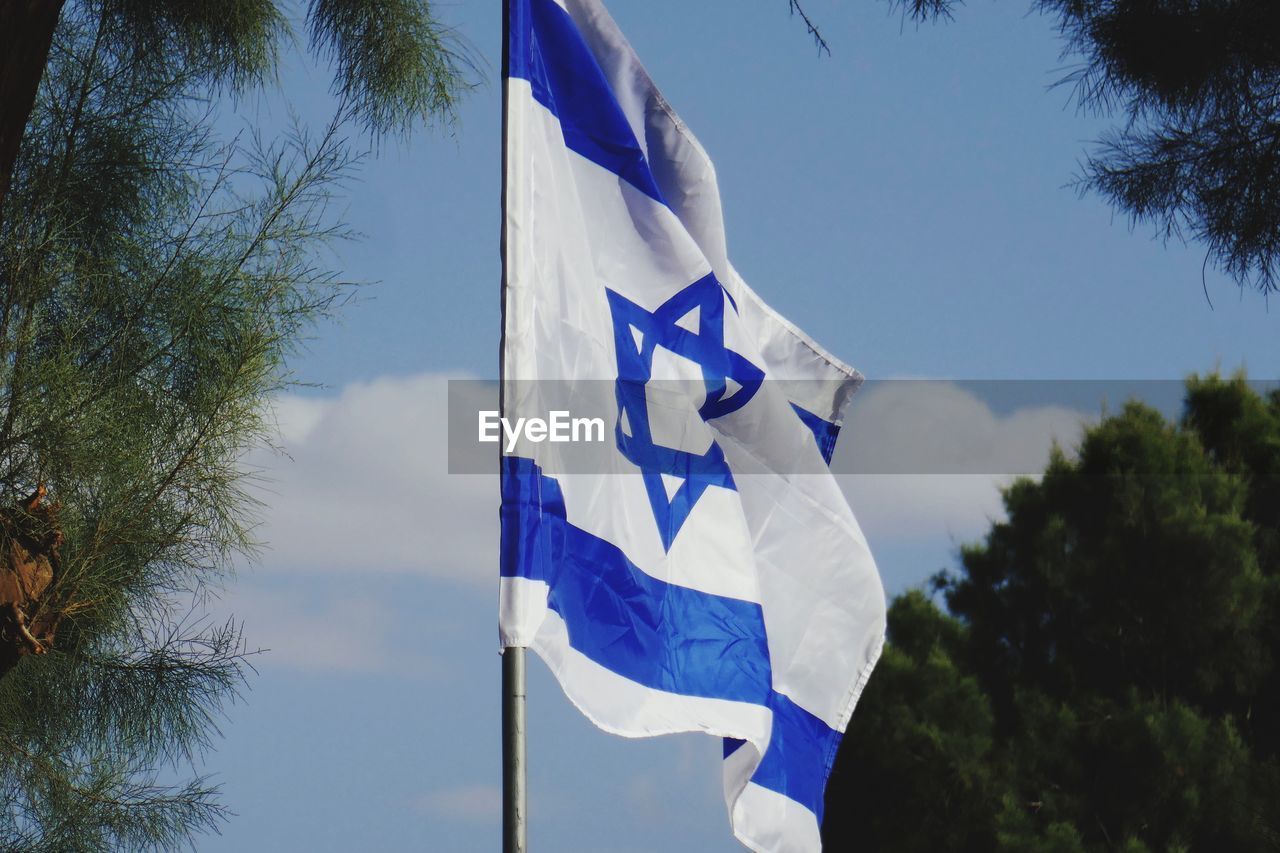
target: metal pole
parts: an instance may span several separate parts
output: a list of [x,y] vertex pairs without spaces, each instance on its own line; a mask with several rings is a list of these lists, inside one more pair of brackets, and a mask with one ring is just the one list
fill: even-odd
[[[527,853],[526,749],[526,706],[525,649],[520,647],[506,647],[502,655],[503,845],[503,853]],[[510,19],[511,15],[510,0],[502,0],[502,198],[502,225],[500,247],[502,270],[501,293],[501,317],[502,329],[499,350],[499,405],[505,415],[505,347],[507,268],[507,221],[506,217],[507,183]]]
[[516,647],[507,647],[502,653],[503,710],[503,853],[526,853],[526,820],[527,816],[525,760],[526,756],[525,741],[526,723],[525,704],[526,690],[525,667],[525,649]]

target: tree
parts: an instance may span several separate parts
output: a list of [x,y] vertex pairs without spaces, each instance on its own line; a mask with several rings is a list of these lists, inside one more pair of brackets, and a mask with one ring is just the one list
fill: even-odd
[[[1243,285],[1250,284],[1267,293],[1280,286],[1280,6],[1270,0],[1032,0],[1031,7],[1054,17],[1065,42],[1063,59],[1077,65],[1062,82],[1073,85],[1080,106],[1122,116],[1121,125],[1099,140],[1086,162],[1078,186],[1102,195],[1138,223],[1153,223],[1165,237],[1187,236],[1205,244],[1208,258]],[[964,0],[888,0],[916,22],[951,18]]]
[[[73,17],[88,9],[101,17],[106,50],[131,50],[133,61],[195,73],[203,85],[241,88],[262,83],[273,71],[280,47],[291,35],[283,5],[275,0],[235,0],[213,3],[200,0],[70,0],[0,0],[0,217],[4,216],[5,198],[60,18],[66,7]],[[305,15],[313,49],[330,60],[335,72],[334,90],[347,98],[356,114],[375,133],[407,128],[410,122],[449,114],[462,84],[467,58],[425,0],[310,0]]]
[[[276,4],[254,0],[214,3],[167,0],[93,0],[0,2],[0,42],[45,19],[34,12],[56,6],[56,20],[11,166],[0,232],[0,802],[0,849],[65,851],[176,846],[222,819],[215,788],[201,778],[169,785],[209,745],[223,704],[234,699],[247,671],[246,647],[236,624],[208,624],[199,617],[203,596],[226,580],[233,558],[252,549],[253,503],[245,491],[244,453],[272,436],[267,398],[289,382],[285,360],[308,327],[329,312],[345,291],[334,273],[316,261],[319,247],[345,233],[326,204],[360,157],[349,142],[352,128],[394,132],[416,118],[445,118],[464,84],[465,59],[421,1],[315,2],[308,8],[312,40],[335,64],[339,115],[320,133],[297,128],[283,138],[218,141],[211,129],[210,96],[268,79],[287,26]],[[0,114],[6,124],[24,105],[14,82],[30,71],[26,49],[0,57]]]
[[1262,709],[1275,707],[1280,668],[1280,391],[1263,398],[1240,376],[1227,380],[1211,377],[1188,382],[1183,418],[1175,425],[1137,402],[1085,432],[1076,460],[1056,452],[1040,481],[1017,481],[1003,496],[1009,520],[994,524],[983,543],[962,549],[959,573],[934,578],[949,613],[917,590],[893,602],[889,617],[890,644],[845,737],[828,792],[825,833],[830,849],[891,849],[1047,851],[1276,850],[1280,844],[1280,718]]

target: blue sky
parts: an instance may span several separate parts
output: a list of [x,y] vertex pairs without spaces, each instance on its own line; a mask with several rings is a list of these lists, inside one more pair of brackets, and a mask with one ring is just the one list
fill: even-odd
[[[1062,73],[1051,23],[1017,3],[975,4],[950,25],[915,29],[878,4],[809,0],[805,7],[825,31],[833,55],[821,58],[783,0],[614,0],[610,8],[658,83],[717,163],[733,263],[757,292],[813,337],[873,378],[1014,379],[1180,379],[1191,372],[1247,366],[1256,378],[1274,377],[1280,338],[1264,299],[1209,271],[1202,291],[1202,249],[1155,240],[1149,229],[1132,230],[1103,203],[1067,188],[1088,141],[1107,125],[1072,109],[1068,90],[1049,87]],[[464,102],[456,128],[387,144],[345,196],[347,218],[365,239],[337,247],[336,263],[347,279],[376,282],[292,363],[299,379],[324,385],[278,401],[283,439],[291,458],[257,456],[266,468],[263,559],[245,567],[219,607],[243,618],[251,644],[270,648],[208,761],[236,817],[200,850],[494,850],[499,841],[498,658],[496,646],[496,478],[446,475],[443,377],[496,375],[499,295],[499,2],[441,6],[441,12],[488,62],[488,80]],[[632,742],[598,733],[570,707],[541,664],[533,662],[530,689],[531,840],[534,851],[735,851],[721,799],[717,741],[691,736]],[[952,562],[958,543],[976,539],[999,512],[998,477],[977,475],[851,477],[845,484],[891,591],[901,591]],[[1087,412],[1040,408],[997,413],[959,386],[895,430],[874,431],[872,412],[902,411],[876,391],[856,399],[844,443],[918,429],[933,444],[967,431],[992,446],[1024,445],[1041,459],[1054,436],[1069,446]],[[330,108],[324,74],[295,57],[281,76],[289,100],[307,120],[320,125]],[[224,123],[276,125],[285,108],[277,97],[244,102]]]

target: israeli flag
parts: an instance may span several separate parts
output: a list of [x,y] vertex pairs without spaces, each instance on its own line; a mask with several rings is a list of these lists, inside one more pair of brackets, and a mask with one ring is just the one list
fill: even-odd
[[502,645],[533,648],[556,675],[570,699],[600,728],[629,737],[698,730],[724,738],[724,785],[733,831],[753,851],[819,851],[824,788],[843,731],[881,650],[885,625],[884,593],[867,543],[828,468],[843,409],[863,378],[765,305],[728,262],[716,176],[708,156],[656,88],[599,0],[509,0],[503,373],[506,417],[544,413],[556,379],[609,386],[606,451],[588,471],[563,464],[566,445],[520,439],[503,458],[500,623]]

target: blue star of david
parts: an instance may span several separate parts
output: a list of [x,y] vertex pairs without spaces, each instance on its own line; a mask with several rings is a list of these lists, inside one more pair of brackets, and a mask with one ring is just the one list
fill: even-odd
[[[615,386],[620,415],[615,430],[617,444],[623,455],[640,469],[665,550],[669,549],[695,504],[710,486],[737,489],[720,445],[713,439],[708,450],[699,454],[655,444],[649,419],[646,385],[652,378],[654,355],[659,346],[700,366],[706,397],[696,410],[703,422],[726,415],[745,406],[761,387],[764,371],[724,345],[724,306],[728,295],[711,273],[677,293],[652,313],[611,290],[607,291],[614,327],[618,374]],[[681,482],[674,492],[669,494],[663,475]],[[687,329],[695,315],[697,332]],[[731,393],[729,379],[737,385]]]

